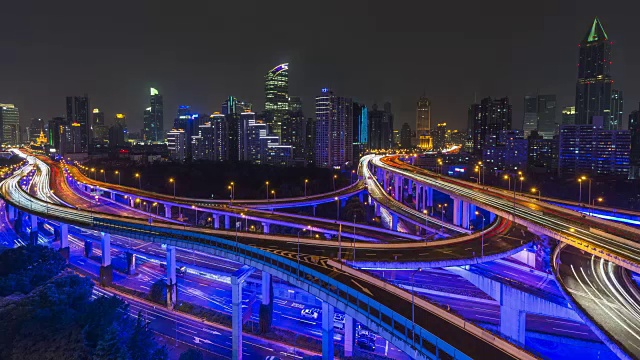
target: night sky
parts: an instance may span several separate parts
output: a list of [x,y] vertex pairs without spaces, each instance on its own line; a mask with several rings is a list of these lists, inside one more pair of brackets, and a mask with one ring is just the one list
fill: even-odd
[[290,62],[290,94],[302,96],[306,116],[314,116],[314,98],[323,87],[331,87],[337,95],[348,96],[369,105],[391,100],[397,128],[405,121],[415,128],[415,101],[424,92],[433,102],[432,120],[462,127],[466,122],[466,108],[475,98],[510,96],[514,105],[514,126],[521,127],[523,95],[537,92],[558,94],[558,108],[574,103],[578,44],[596,15],[600,18],[609,37],[613,42],[613,67],[614,87],[625,91],[625,129],[629,111],[637,109],[640,98],[640,29],[638,25],[639,3],[634,1],[387,1],[179,1],[22,1],[4,1],[0,26],[0,102],[15,103],[20,109],[23,126],[33,117],[50,118],[64,113],[64,96],[89,94],[92,106],[105,110],[108,124],[117,112],[126,112],[130,130],[137,131],[142,125],[142,112],[148,105],[149,86],[157,87],[165,100],[165,130],[171,127],[178,104],[187,104],[201,114],[220,110],[220,104],[229,94],[254,103],[254,110],[260,111],[264,104],[264,74],[278,63]]

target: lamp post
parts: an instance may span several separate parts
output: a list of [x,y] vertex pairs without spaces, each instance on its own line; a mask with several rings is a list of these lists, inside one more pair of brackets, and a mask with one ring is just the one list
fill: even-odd
[[175,200],[176,196],[176,182],[174,178],[170,178],[169,181],[169,182],[173,184],[173,197]]
[[139,173],[137,173],[136,172],[135,177],[138,178],[139,182],[139,188],[141,191],[141,177]]
[[94,168],[89,169],[91,170],[92,173],[93,171],[94,179],[95,181],[96,179],[96,169]]
[[355,239],[356,233],[356,213],[354,213],[353,218],[353,236],[352,240],[353,248],[353,262],[355,262],[355,258],[356,246],[355,241],[356,243],[356,237]]
[[603,198],[601,197],[596,198],[598,199],[594,198],[591,204],[591,208],[590,215],[593,215],[593,212],[596,200],[599,202],[602,202],[603,200]]
[[116,169],[115,174],[119,175],[118,176],[118,184],[120,187],[121,183],[120,172],[117,170]]
[[504,175],[504,179],[507,179],[508,181],[508,188],[509,192],[511,190],[510,185],[510,176],[506,175]]
[[336,202],[337,213],[336,220],[339,220],[340,208],[340,204],[339,199],[340,198],[336,197],[334,199]]
[[354,183],[353,176],[355,174],[355,170],[352,170],[351,173],[351,181],[352,185]]
[[305,179],[304,182],[304,196],[307,197],[307,187],[308,179]]
[[197,213],[198,215],[197,207],[194,205],[192,205],[191,208],[195,210],[195,226],[198,226],[198,217]]
[[519,179],[520,181],[520,191],[522,194],[522,189],[523,185],[524,177],[521,176]]
[[582,181],[586,180],[586,176],[583,176],[578,179],[579,185],[579,205],[583,204],[582,203]]
[[101,169],[100,171],[103,175],[103,180],[106,184],[106,174],[104,170],[105,169]]
[[482,245],[481,252],[481,256],[483,259],[484,255],[484,238],[485,220],[485,216],[481,213],[479,211],[475,211],[475,214],[481,216],[482,218],[482,223],[481,242],[481,247]]
[[535,194],[537,191],[538,195],[538,201],[541,201],[541,190],[539,189],[533,188],[532,187],[531,192]]
[[276,191],[275,190],[271,190],[271,194],[273,195],[273,199],[276,200],[277,200],[276,193]]
[[[479,161],[478,164],[478,166],[482,167],[482,183],[484,186],[485,182],[485,167],[482,161]],[[480,176],[480,172],[478,175]]]
[[[299,278],[300,272],[300,233],[306,231],[306,228],[302,228],[304,229],[299,230],[297,234],[297,260],[298,264],[297,275]],[[309,225],[308,227],[310,227]]]
[[335,193],[336,189],[336,185],[335,182],[337,177],[338,176],[334,174],[333,177],[333,190]]
[[234,200],[235,186],[234,182],[230,182],[229,188],[230,190],[230,196],[232,202]]
[[[428,232],[428,212],[426,209],[422,211],[425,216],[425,237],[427,236]],[[426,242],[426,239],[425,240]]]
[[158,217],[159,213],[159,207],[157,202],[155,202],[151,205],[156,208],[156,214]]
[[416,272],[420,272],[423,269],[419,267],[419,268],[413,271],[411,276],[412,292],[411,290],[412,296],[412,345],[414,349],[415,347],[415,284],[414,277]]
[[441,213],[441,232],[443,229],[444,217],[445,209],[448,205],[449,204],[444,203],[446,204],[438,204],[438,208],[440,209]]

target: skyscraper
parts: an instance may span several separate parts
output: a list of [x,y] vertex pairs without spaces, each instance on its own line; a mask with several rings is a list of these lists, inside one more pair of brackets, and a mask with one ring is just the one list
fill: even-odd
[[281,136],[281,128],[283,118],[289,108],[288,66],[288,62],[275,67],[268,72],[265,77],[265,94],[266,98],[265,103],[265,111],[269,113],[268,122],[272,132],[279,137]]
[[421,96],[417,103],[416,116],[416,135],[418,139],[418,147],[424,150],[429,150],[433,148],[432,139],[430,135],[431,121],[430,113],[431,107],[431,103],[429,99],[424,96]]
[[104,112],[100,111],[98,108],[94,108],[92,112],[92,117],[93,115],[91,127],[92,138],[92,142],[97,144],[101,144],[108,140],[108,135],[109,129],[105,123],[105,117]]
[[160,142],[164,140],[163,117],[163,96],[154,88],[150,88],[150,106],[144,111],[143,140],[146,142]]
[[481,104],[473,104],[469,109],[469,116],[473,123],[472,139],[474,152],[478,155],[482,154],[486,145],[497,145],[499,134],[505,130],[511,130],[512,124],[512,106],[510,105],[508,97],[493,100],[489,97],[481,100]]
[[[87,151],[90,137],[90,130],[89,117],[90,111],[88,94],[83,96],[66,97],[66,108],[67,124],[73,125],[75,129],[79,134],[80,138],[80,142],[79,146],[73,146],[80,151]],[[78,124],[77,126],[72,124]]]
[[293,156],[302,162],[304,157],[304,141],[303,137],[305,132],[305,119],[300,98],[296,96],[292,96],[289,100],[289,109],[284,114],[281,126],[281,139],[280,143],[284,145],[291,145],[293,150]]
[[612,61],[611,51],[612,45],[598,18],[596,17],[579,46],[578,80],[576,86],[576,119],[575,124],[593,124],[593,117],[602,117],[605,130],[615,130],[612,126],[613,118],[611,112],[612,98],[612,86],[613,80],[610,73]]
[[529,136],[531,132],[538,129],[538,100],[537,96],[525,96],[524,101],[524,111],[523,128],[524,136],[527,137]]
[[629,116],[628,130],[629,130],[631,138],[630,163],[629,179],[640,179],[640,110],[634,110]]
[[557,128],[556,115],[556,95],[537,95],[537,119],[538,123],[537,127],[538,133],[546,139],[553,138]]
[[353,103],[350,98],[335,96],[331,90],[324,88],[321,95],[316,97],[316,134],[315,151],[316,167],[342,168],[353,160],[352,121],[353,111],[352,109]]
[[242,113],[246,111],[252,111],[252,104],[250,103],[238,100],[235,96],[230,96],[221,104],[221,112],[223,115],[227,115],[231,113]]
[[353,104],[353,148],[354,160],[359,159],[364,153],[365,149],[368,145],[368,110],[366,106],[355,102]]
[[440,123],[436,125],[436,128],[431,131],[432,142],[433,146],[433,150],[442,150],[446,149],[447,123]]
[[574,125],[575,123],[575,115],[576,111],[575,106],[571,106],[563,108],[562,113],[562,121],[561,125]]
[[19,141],[19,109],[12,104],[0,104],[0,127],[2,132],[0,135],[3,144],[18,145]]
[[408,123],[404,123],[401,128],[400,133],[400,147],[403,149],[411,149],[411,129]]
[[[385,107],[386,110],[379,110],[377,104],[374,104],[371,109],[372,110],[367,112],[369,120],[369,149],[388,149],[392,148],[394,143],[393,134],[393,117],[390,111],[390,105]],[[389,110],[389,112],[385,111]]]
[[611,118],[609,126],[609,130],[620,130],[622,123],[624,106],[623,105],[623,91],[614,89],[612,89],[611,104]]
[[40,133],[45,131],[45,122],[40,118],[32,118],[29,127],[29,139],[27,139],[31,142],[35,142],[39,137]]

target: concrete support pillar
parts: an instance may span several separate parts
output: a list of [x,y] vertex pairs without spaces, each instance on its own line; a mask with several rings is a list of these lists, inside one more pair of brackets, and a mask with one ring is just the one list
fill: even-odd
[[260,329],[261,333],[269,332],[272,324],[273,314],[273,291],[272,278],[270,274],[263,271],[262,274],[261,290],[262,298],[260,309],[259,317],[260,321]]
[[359,201],[362,203],[364,203],[364,192],[360,192],[359,194],[358,192]]
[[430,207],[433,206],[433,188],[429,187],[427,189],[426,201],[426,205]]
[[462,211],[461,206],[461,202],[459,199],[453,198],[453,225],[459,226],[461,225]]
[[489,213],[489,223],[491,223],[495,220],[496,216],[494,213]]
[[408,188],[407,192],[410,197],[414,196],[413,195],[413,181],[412,179],[408,179]]
[[220,227],[220,215],[214,214],[212,215],[213,221],[213,225],[215,229],[219,229]]
[[500,332],[505,336],[523,345],[525,344],[526,313],[522,310],[501,304],[500,309]]
[[172,216],[172,207],[170,205],[166,204],[164,204],[165,213],[165,217],[170,219]]
[[6,211],[8,218],[9,221],[11,221],[15,220],[15,208],[12,206],[8,204],[6,204]]
[[383,187],[385,192],[389,191],[388,190],[389,184],[388,180],[388,176],[387,171],[384,171],[382,172],[383,176]]
[[327,302],[323,302],[322,305],[322,360],[334,360],[334,307]]
[[262,225],[263,229],[263,233],[265,234],[269,234],[270,230],[270,224],[268,223],[263,222]]
[[110,251],[111,247],[110,242],[110,234],[106,233],[101,233],[102,237],[101,244],[101,257],[100,278],[100,282],[102,286],[107,286],[111,285],[113,277],[113,270],[111,264],[111,258]]
[[316,209],[317,205],[313,205],[312,208],[313,212],[313,216],[316,216]]
[[38,224],[37,222],[38,218],[34,214],[30,214],[30,234],[29,232],[30,240],[31,244],[34,245],[38,244]]
[[228,215],[224,215],[224,223],[225,229],[230,229],[230,216]]
[[116,199],[116,194],[115,192],[111,192],[110,195],[110,199],[113,201],[117,200]]
[[344,208],[346,204],[347,199],[345,198],[341,199],[340,200],[340,208]]
[[93,248],[93,242],[90,240],[85,240],[84,243],[84,256],[88,258],[90,258],[92,254]]
[[392,219],[391,224],[391,229],[394,231],[398,231],[398,217],[396,214],[392,213],[391,215]]
[[470,217],[470,205],[468,202],[462,201],[461,200],[462,212],[461,226],[466,229],[469,229]]
[[344,335],[344,356],[349,357],[353,356],[353,349],[355,334],[355,330],[353,318],[350,316],[345,314]]
[[166,245],[166,267],[167,301],[167,307],[172,310],[176,304],[177,300],[177,291],[176,268],[176,250],[175,246]]
[[129,197],[129,205],[130,207],[134,207],[135,203],[133,198],[131,197]]
[[231,278],[232,296],[232,360],[240,360],[243,358],[242,345],[242,327],[243,323],[242,304],[242,286],[245,280],[255,269],[245,265],[232,274]]
[[416,193],[414,198],[415,200],[415,207],[416,211],[421,211],[421,201],[422,195],[421,197],[423,186],[422,186],[418,184],[416,186]]
[[395,175],[394,178],[395,199],[395,200],[401,202],[403,198],[402,193],[402,187],[403,179],[400,175]]
[[469,217],[470,221],[476,219],[476,214],[474,213],[478,210],[477,209],[476,205],[472,204],[470,204],[469,207]]
[[134,253],[126,251],[127,269],[127,274],[131,275],[135,274],[136,262],[136,256]]
[[68,225],[66,224],[62,224],[61,223],[59,232],[60,236],[60,247],[59,252],[66,258],[64,259],[69,259],[70,254],[70,250],[68,240]]
[[376,202],[374,206],[375,216],[378,217],[380,216],[380,204]]

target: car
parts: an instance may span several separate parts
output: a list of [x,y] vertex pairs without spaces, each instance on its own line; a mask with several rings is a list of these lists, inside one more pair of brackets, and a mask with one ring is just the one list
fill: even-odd
[[321,312],[319,309],[315,308],[306,308],[302,310],[301,311],[301,316],[307,318],[311,318],[315,320],[317,320],[319,317]]
[[360,337],[369,339],[370,340],[375,342],[376,338],[376,334],[369,330],[362,327],[359,327],[356,332],[356,336],[360,338]]
[[362,349],[374,352],[376,347],[374,342],[375,341],[373,341],[367,337],[358,337],[356,340],[356,345]]
[[274,356],[268,356],[264,359],[267,360],[281,360],[281,358]]

